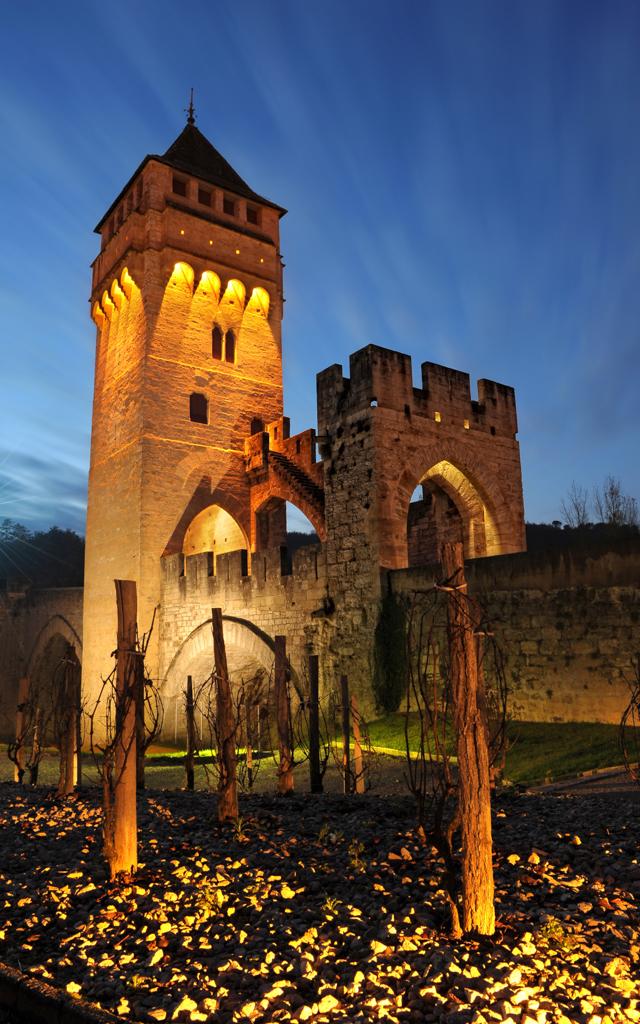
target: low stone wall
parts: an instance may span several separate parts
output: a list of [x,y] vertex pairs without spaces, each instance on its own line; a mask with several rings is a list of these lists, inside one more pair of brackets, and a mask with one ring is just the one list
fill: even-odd
[[[513,555],[467,562],[466,570],[471,590],[486,607],[506,657],[510,694],[510,712],[517,719],[539,721],[598,721],[618,724],[629,697],[628,683],[634,676],[640,649],[640,543],[633,540],[607,550]],[[386,586],[397,594],[407,594],[431,585],[435,578],[434,569],[397,570],[386,574]]]
[[[601,550],[515,555],[469,561],[466,567],[470,588],[486,606],[506,656],[513,717],[541,721],[600,721],[618,723],[626,702],[640,651],[640,541],[629,541]],[[303,684],[307,653],[320,653],[321,685],[335,687],[342,648],[350,642],[349,630],[357,620],[363,640],[360,660],[369,664],[365,641],[371,642],[377,614],[375,591],[367,607],[343,604],[334,610],[333,579],[327,571],[327,546],[315,545],[296,551],[291,567],[281,561],[278,549],[254,556],[250,575],[244,575],[240,552],[218,557],[215,577],[208,554],[163,558],[161,604],[157,626],[160,643],[160,678],[166,697],[184,686],[183,674],[190,660],[211,658],[211,635],[206,625],[213,607],[221,607],[227,619],[231,643],[267,666],[274,635],[285,634],[294,672]],[[82,661],[82,589],[35,590],[25,595],[4,596],[0,604],[0,731],[5,737],[13,731],[17,682],[44,651],[49,640],[59,633],[75,646]],[[382,590],[406,595],[432,585],[438,574],[437,567],[382,572]],[[367,699],[368,680],[350,678],[368,715],[372,710]]]
[[162,586],[159,624],[160,646],[160,688],[167,715],[167,731],[175,727],[179,735],[182,698],[187,674],[193,674],[194,683],[207,677],[213,667],[211,623],[211,607],[221,607],[230,671],[238,670],[238,656],[242,655],[246,662],[270,671],[273,659],[273,638],[278,634],[285,635],[295,682],[303,683],[307,653],[322,653],[325,645],[323,636],[327,628],[327,592],[325,551],[321,544],[296,550],[290,566],[278,547],[253,556],[250,576],[246,571],[243,551],[217,556],[214,576],[211,554],[205,553],[184,558],[180,555],[169,555],[162,559]]
[[0,596],[0,735],[4,740],[14,734],[18,679],[30,672],[37,661],[44,653],[50,639],[58,634],[75,646],[78,657],[82,662],[82,588],[51,588],[10,595],[6,593]]

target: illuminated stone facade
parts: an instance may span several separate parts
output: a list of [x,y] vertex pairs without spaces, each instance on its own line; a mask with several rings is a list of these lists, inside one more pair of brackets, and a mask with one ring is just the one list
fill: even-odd
[[[414,387],[411,359],[397,351],[370,345],[351,355],[348,378],[337,364],[317,375],[318,427],[292,436],[283,412],[281,342],[283,295],[278,223],[285,210],[254,193],[190,122],[164,156],[147,156],[98,225],[102,247],[93,267],[91,309],[98,328],[84,590],[10,592],[0,602],[0,720],[6,737],[12,733],[18,679],[25,674],[45,690],[62,652],[72,645],[82,662],[84,697],[88,708],[113,663],[116,629],[114,578],[137,581],[140,631],[157,615],[146,667],[159,682],[165,708],[165,739],[181,738],[186,675],[199,682],[212,671],[211,607],[222,607],[229,666],[236,677],[272,668],[274,636],[285,635],[295,685],[305,691],[307,654],[320,654],[321,684],[326,693],[345,672],[365,714],[372,714],[373,640],[383,593],[409,594],[434,584],[439,546],[445,538],[464,540],[470,586],[503,628],[514,716],[539,720],[619,720],[637,652],[639,548],[575,557],[525,555],[524,521],[514,391],[503,385],[481,379],[474,401],[466,373],[423,362],[419,387]],[[296,505],[311,521],[320,541],[291,554],[286,548],[286,501]]]
[[[163,157],[147,157],[98,225],[102,249],[93,266],[92,313],[98,327],[88,509],[84,612],[84,677],[90,693],[108,666],[116,626],[113,578],[129,578],[137,581],[140,629],[147,629],[160,598],[160,559],[163,554],[182,551],[189,526],[198,515],[217,504],[228,514],[214,539],[221,552],[248,542],[251,533],[249,483],[244,464],[244,443],[257,419],[268,423],[282,416],[281,322],[283,299],[278,230],[282,209],[254,194],[192,124],[188,125]],[[282,507],[270,517],[277,541],[285,535]],[[188,551],[207,541],[193,526],[187,538]],[[158,671],[158,630],[149,652],[151,671]]]
[[[337,365],[318,375],[318,438],[312,429],[291,437],[282,399],[281,325],[283,300],[278,221],[285,210],[253,192],[190,121],[166,154],[146,158],[97,226],[103,244],[93,267],[92,312],[98,329],[88,516],[83,636],[85,693],[91,695],[109,668],[116,624],[113,578],[133,578],[138,584],[139,626],[144,632],[160,607],[147,665],[166,690],[181,685],[186,656],[176,670],[176,653],[201,623],[202,603],[186,597],[192,590],[265,633],[268,646],[276,632],[287,635],[299,670],[306,650],[319,649],[325,678],[347,670],[366,704],[373,634],[380,595],[380,569],[432,562],[444,536],[461,536],[470,557],[516,552],[524,547],[524,525],[514,390],[481,380],[477,400],[472,402],[467,375],[428,363],[422,366],[422,388],[413,388],[410,357],[372,345],[352,355],[348,380]],[[314,581],[296,579],[305,558],[291,566],[285,552],[287,500],[306,513],[322,543],[313,555]],[[184,612],[178,616],[166,589],[168,559],[184,584]],[[220,574],[230,568],[250,586],[221,590]],[[410,502],[420,484],[423,500]],[[289,575],[288,591],[279,580]]]

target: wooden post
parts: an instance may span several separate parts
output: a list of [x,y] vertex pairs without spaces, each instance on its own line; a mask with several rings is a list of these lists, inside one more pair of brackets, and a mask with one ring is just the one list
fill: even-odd
[[290,707],[287,686],[287,676],[286,637],[281,635],[275,635],[275,698],[280,759],[278,770],[278,790],[282,795],[292,791],[294,787],[293,772],[293,752],[291,748],[290,725]]
[[454,717],[457,739],[459,802],[462,838],[463,931],[491,935],[495,929],[489,765],[486,732],[478,700],[477,650],[473,619],[467,604],[467,586],[464,574],[463,547],[461,543],[445,543],[442,548],[442,566],[448,591],[448,637]]
[[342,758],[343,778],[343,790],[345,794],[349,794],[351,789],[350,766],[350,716],[349,693],[348,679],[346,675],[342,675],[340,680],[341,694],[342,726],[342,744],[343,754]]
[[60,773],[57,793],[58,797],[67,797],[73,792],[75,779],[76,744],[77,736],[77,660],[74,646],[70,644],[65,658],[62,685],[59,696],[62,719],[62,727],[59,739],[60,747]]
[[133,873],[137,867],[136,749],[136,696],[137,668],[136,637],[137,605],[136,582],[127,580],[115,580],[118,620],[117,646],[116,705],[116,736],[113,767],[113,844],[109,866],[112,879],[121,872]]
[[245,742],[247,774],[247,784],[250,791],[252,789],[254,780],[253,757],[253,745],[254,741],[253,730],[253,707],[249,700],[245,700]]
[[39,706],[35,708],[34,721],[34,725],[32,743],[30,758],[30,776],[29,781],[31,785],[37,785],[39,770],[39,764],[41,757],[41,734],[42,710]]
[[26,738],[24,734],[25,724],[25,715],[24,713],[29,694],[29,677],[23,677],[19,680],[18,687],[18,699],[17,703],[15,727],[16,743],[16,759],[14,765],[14,781],[22,784],[24,776],[24,742]]
[[75,683],[74,687],[75,701],[75,745],[74,772],[74,783],[77,789],[81,786],[82,780],[82,700],[81,673],[81,665],[76,654],[75,669]]
[[310,655],[308,662],[309,686],[309,754],[310,776],[310,792],[319,793],[323,792],[323,782],[320,763],[320,735],[319,712],[319,660],[318,655]]
[[188,790],[194,791],[194,766],[195,744],[195,720],[193,696],[193,689],[192,676],[188,674],[186,686],[186,735],[187,745],[185,762],[186,780],[186,786]]
[[351,717],[354,739],[354,762],[355,790],[357,794],[364,794],[366,787],[365,783],[364,764],[361,742],[361,736],[360,721],[357,698],[355,694],[351,696],[350,704],[351,710]]
[[215,668],[217,681],[217,753],[219,775],[218,786],[218,801],[217,812],[219,821],[238,820],[238,810],[236,764],[236,726],[226,658],[221,608],[212,608],[212,622]]
[[146,739],[145,728],[145,694],[144,661],[142,653],[136,653],[135,660],[135,682],[134,686],[135,702],[136,748],[136,784],[138,790],[145,790],[145,743]]

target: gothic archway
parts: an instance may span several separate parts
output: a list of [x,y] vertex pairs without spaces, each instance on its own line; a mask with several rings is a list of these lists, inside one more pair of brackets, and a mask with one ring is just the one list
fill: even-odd
[[[165,711],[161,740],[168,743],[183,742],[185,733],[184,698],[187,675],[192,677],[195,689],[211,675],[213,667],[212,622],[210,618],[197,625],[183,641],[173,657],[161,683],[161,695]],[[267,688],[272,679],[274,660],[274,639],[248,620],[228,615],[223,615],[223,628],[227,660],[232,689],[259,676],[263,677]],[[291,674],[294,687],[299,688],[296,672],[292,670]]]

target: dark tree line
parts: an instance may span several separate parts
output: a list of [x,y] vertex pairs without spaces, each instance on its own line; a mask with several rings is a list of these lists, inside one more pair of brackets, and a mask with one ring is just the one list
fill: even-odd
[[73,531],[54,526],[45,531],[32,531],[23,525],[5,518],[0,525],[0,582],[4,587],[10,582],[26,583],[38,587],[69,587],[82,586],[84,577],[84,539]]

